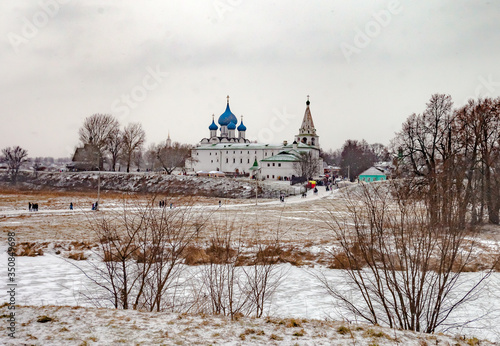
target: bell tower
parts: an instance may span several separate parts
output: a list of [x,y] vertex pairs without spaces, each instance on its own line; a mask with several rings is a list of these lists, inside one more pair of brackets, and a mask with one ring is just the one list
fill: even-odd
[[310,107],[309,95],[308,94],[306,104],[306,108],[301,127],[299,130],[299,134],[295,136],[296,143],[301,143],[309,145],[314,147],[319,148],[319,137],[316,133],[316,131],[312,117]]

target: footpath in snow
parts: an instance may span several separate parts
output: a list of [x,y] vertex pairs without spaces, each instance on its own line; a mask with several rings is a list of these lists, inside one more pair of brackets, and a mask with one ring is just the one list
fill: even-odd
[[[252,199],[248,199],[249,203],[237,204],[223,204],[222,208],[234,208],[249,207],[257,205],[259,206],[287,204],[308,203],[321,199],[331,197],[339,193],[340,189],[334,189],[329,191],[328,192],[324,186],[319,186],[317,194],[312,191],[314,190],[308,190],[306,197],[303,197],[299,194],[294,196],[286,197],[283,203],[278,199],[270,201],[267,199],[263,201]],[[66,209],[40,209],[36,212],[31,212],[28,210],[8,210],[0,211],[0,216],[10,217],[23,215],[27,215],[32,213],[41,214],[67,214],[84,213],[95,212],[90,209],[77,209],[71,210],[64,208]],[[112,206],[107,206],[102,204],[98,207],[100,211],[118,211],[123,209],[123,207],[114,205]],[[218,203],[213,205],[198,205],[190,206],[190,208],[199,209],[215,209],[219,208]]]

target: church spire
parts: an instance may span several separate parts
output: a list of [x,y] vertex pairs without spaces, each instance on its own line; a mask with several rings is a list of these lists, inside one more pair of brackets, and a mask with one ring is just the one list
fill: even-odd
[[168,136],[166,141],[166,145],[167,147],[171,147],[171,140],[169,130],[168,132]]
[[296,141],[312,146],[319,147],[319,136],[316,135],[316,131],[312,117],[310,109],[310,104],[309,95],[307,95],[306,108],[303,119],[301,127],[299,130],[299,134],[296,137]]
[[310,110],[309,105],[310,105],[309,96],[310,95],[307,95],[306,108],[304,116],[300,130],[299,130],[301,134],[315,134],[316,130],[315,129],[314,124]]

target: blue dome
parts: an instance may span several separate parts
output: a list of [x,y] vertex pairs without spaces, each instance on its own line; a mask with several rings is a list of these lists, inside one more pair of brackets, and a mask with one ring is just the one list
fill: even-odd
[[238,131],[243,132],[241,131],[246,131],[247,128],[246,127],[243,123],[243,119],[240,124],[237,128]]
[[237,123],[237,119],[236,117],[231,111],[228,103],[226,107],[226,108],[225,112],[221,115],[220,116],[218,120],[219,125],[224,126],[229,125],[231,122],[235,124]]
[[236,125],[235,123],[231,121],[228,125],[227,128],[228,130],[232,130],[236,129]]
[[209,130],[218,130],[218,127],[215,123],[213,119],[212,122],[210,126],[209,125]]

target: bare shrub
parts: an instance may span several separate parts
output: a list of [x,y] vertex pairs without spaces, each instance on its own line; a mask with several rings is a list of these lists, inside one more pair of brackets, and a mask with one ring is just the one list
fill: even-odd
[[204,227],[206,216],[202,210],[193,210],[191,203],[175,209],[153,208],[156,204],[154,200],[125,202],[122,212],[110,212],[101,216],[97,215],[89,221],[90,231],[98,242],[98,249],[93,251],[100,262],[89,261],[92,270],[83,272],[108,294],[97,299],[110,301],[115,308],[132,309],[142,308],[151,311],[161,311],[172,308],[174,299],[171,295],[166,294],[170,289],[175,288],[176,282],[183,268],[182,263],[187,248]]
[[279,230],[275,235],[275,242],[270,244],[269,239],[260,236],[258,232],[254,232],[254,237],[251,242],[253,246],[244,253],[245,244],[243,242],[242,229],[236,225],[244,224],[235,219],[231,222],[224,218],[219,223],[211,224],[211,234],[208,245],[205,251],[209,261],[202,269],[202,287],[208,300],[205,307],[209,312],[229,316],[233,319],[240,314],[261,317],[267,303],[279,284],[283,273],[278,267],[278,259],[281,247],[279,241]]
[[474,298],[491,272],[491,268],[478,274],[477,280],[465,292],[457,290],[463,282],[462,274],[474,263],[474,252],[476,248],[476,229],[471,226],[463,227],[463,217],[456,214],[462,209],[452,207],[459,205],[451,198],[459,196],[449,194],[447,213],[439,220],[436,213],[429,210],[433,202],[440,203],[435,196],[430,197],[426,189],[413,180],[399,180],[378,184],[360,184],[356,188],[346,191],[346,213],[342,216],[332,211],[325,221],[340,245],[340,250],[332,254],[334,266],[343,270],[349,288],[343,289],[337,287],[322,275],[317,275],[330,294],[340,300],[347,311],[354,315],[374,324],[387,325],[391,327],[430,333],[435,332],[459,306]]
[[235,231],[234,223],[225,221],[218,223],[212,224],[212,234],[209,239],[209,245],[206,251],[208,258],[208,263],[203,267],[202,272],[203,287],[208,298],[208,308],[211,313],[220,314],[230,316],[233,320],[235,315],[241,313],[246,314],[248,302],[248,298],[241,288],[239,277],[239,271],[236,264],[242,247],[241,238],[234,241],[233,238]]

